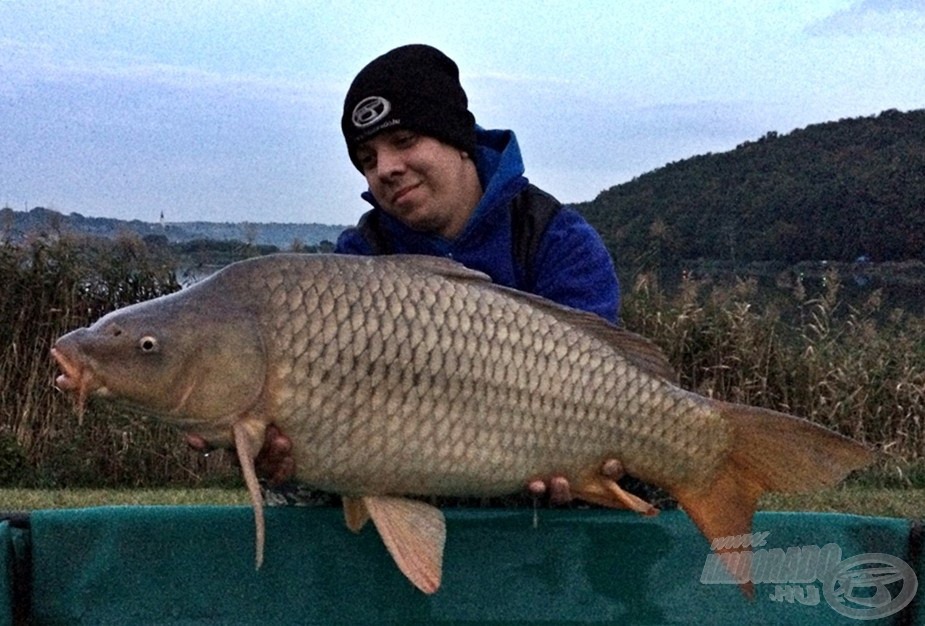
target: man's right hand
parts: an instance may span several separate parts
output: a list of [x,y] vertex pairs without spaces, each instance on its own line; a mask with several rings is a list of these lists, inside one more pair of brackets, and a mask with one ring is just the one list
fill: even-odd
[[[295,462],[292,456],[292,442],[274,424],[270,424],[266,430],[264,444],[255,460],[255,467],[257,475],[268,482],[272,487],[281,484],[292,478],[295,472]],[[187,442],[193,449],[206,454],[210,449],[208,442],[200,436],[194,433],[186,435]]]

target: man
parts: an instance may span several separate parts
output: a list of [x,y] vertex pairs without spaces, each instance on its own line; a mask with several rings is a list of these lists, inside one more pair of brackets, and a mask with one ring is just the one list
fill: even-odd
[[[354,254],[409,253],[451,257],[469,267],[487,273],[494,282],[543,296],[551,300],[596,313],[614,323],[618,320],[619,290],[611,258],[594,229],[579,215],[528,183],[514,132],[481,129],[468,109],[467,97],[459,82],[457,65],[437,49],[423,45],[407,45],[391,51],[369,63],[357,76],[346,95],[341,125],[351,160],[365,178],[369,189],[363,196],[373,206],[356,227],[342,233],[335,251]],[[518,246],[529,247],[532,254],[518,253]]]
[[[356,77],[346,95],[341,125],[351,161],[365,178],[369,189],[362,196],[373,206],[356,227],[346,230],[337,241],[336,252],[365,255],[401,253],[449,257],[489,275],[495,283],[530,292],[568,306],[593,312],[614,323],[618,320],[619,289],[611,258],[595,230],[579,215],[528,182],[516,138],[511,131],[485,130],[477,126],[458,76],[458,66],[438,49],[423,45],[409,45],[392,50],[369,63]],[[272,484],[285,481],[294,471],[288,439],[272,426],[258,461],[263,476]],[[568,485],[564,478],[554,478],[547,484],[537,481],[527,486],[532,493],[550,492],[554,501],[568,500]],[[300,499],[292,491],[269,493],[268,502]]]

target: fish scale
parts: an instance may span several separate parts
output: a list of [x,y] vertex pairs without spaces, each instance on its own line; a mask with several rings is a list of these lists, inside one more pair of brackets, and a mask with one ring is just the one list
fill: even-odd
[[[614,376],[613,349],[592,337],[555,324],[551,317],[473,280],[450,285],[441,277],[402,272],[400,262],[394,269],[396,280],[380,281],[381,272],[358,264],[349,276],[325,281],[291,278],[301,273],[288,262],[263,280],[270,288],[263,325],[272,329],[270,362],[286,361],[271,388],[301,390],[281,395],[270,411],[284,432],[311,439],[312,453],[295,454],[300,479],[337,491],[352,493],[413,493],[436,488],[447,495],[492,495],[512,491],[529,475],[543,475],[555,470],[576,475],[588,462],[573,460],[576,453],[594,451],[596,457],[617,456],[637,468],[636,456],[671,456],[695,441],[663,439],[664,431],[647,427],[642,409],[658,382],[626,365]],[[722,436],[708,437],[696,464],[675,462],[683,473],[708,473],[722,450]],[[350,433],[367,442],[361,454],[341,453]],[[330,477],[344,475],[356,481],[366,467],[370,482],[344,484]],[[691,401],[687,410],[698,423],[711,415]],[[684,413],[668,405],[670,411],[658,419],[684,422]],[[446,469],[454,480],[423,480],[423,474],[437,474]],[[316,272],[323,276],[344,271],[335,263]],[[413,464],[413,468],[395,472],[395,458]],[[428,445],[404,446],[419,433]],[[421,419],[437,423],[434,428],[420,428]],[[444,303],[438,307],[421,307],[423,302]],[[503,431],[497,438],[488,435],[495,427]],[[316,409],[316,415],[304,415],[307,406]],[[357,464],[363,467],[342,469],[341,464]],[[623,381],[623,388],[613,389],[614,380]],[[455,478],[462,475],[474,477],[468,482]]]
[[291,440],[296,478],[309,485],[342,494],[347,525],[357,531],[371,517],[400,569],[422,590],[430,594],[439,587],[445,529],[440,511],[407,495],[490,496],[516,492],[525,486],[567,479],[573,495],[595,503],[654,514],[655,508],[620,489],[615,480],[622,471],[664,488],[674,495],[708,539],[748,533],[758,497],[765,491],[803,491],[833,484],[872,459],[865,447],[812,423],[773,411],[712,400],[677,387],[664,355],[647,341],[591,315],[492,284],[486,276],[443,258],[398,256],[376,257],[282,254],[240,262],[181,292],[121,309],[59,339],[52,352],[62,371],[55,384],[75,393],[79,407],[90,392],[133,403],[216,446],[235,447],[254,507],[257,533],[256,563],[262,563],[264,526],[255,462],[269,424],[274,424]]

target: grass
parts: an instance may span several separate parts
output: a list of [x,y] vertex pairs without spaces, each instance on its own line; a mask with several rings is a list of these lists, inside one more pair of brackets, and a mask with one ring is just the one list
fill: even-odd
[[916,519],[925,519],[925,489],[895,489],[871,487],[848,486],[840,488],[805,494],[766,494],[760,501],[760,510],[833,512],[884,517],[894,517]]
[[0,510],[15,511],[27,511],[43,509],[82,508],[101,506],[124,505],[227,505],[250,504],[247,492],[243,489],[206,488],[184,489],[0,489]]
[[[245,489],[207,488],[187,489],[0,489],[0,511],[26,511],[44,509],[77,508],[118,505],[249,505],[249,500]],[[767,494],[761,500],[759,509],[769,511],[799,511],[832,512],[883,517],[925,518],[925,489],[897,489],[863,486],[846,486],[840,488],[805,494]]]

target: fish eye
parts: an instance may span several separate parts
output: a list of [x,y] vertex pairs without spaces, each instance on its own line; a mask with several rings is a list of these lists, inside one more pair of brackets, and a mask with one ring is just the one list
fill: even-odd
[[145,336],[140,339],[138,346],[140,350],[144,353],[148,353],[155,352],[158,346],[156,338],[152,336]]

